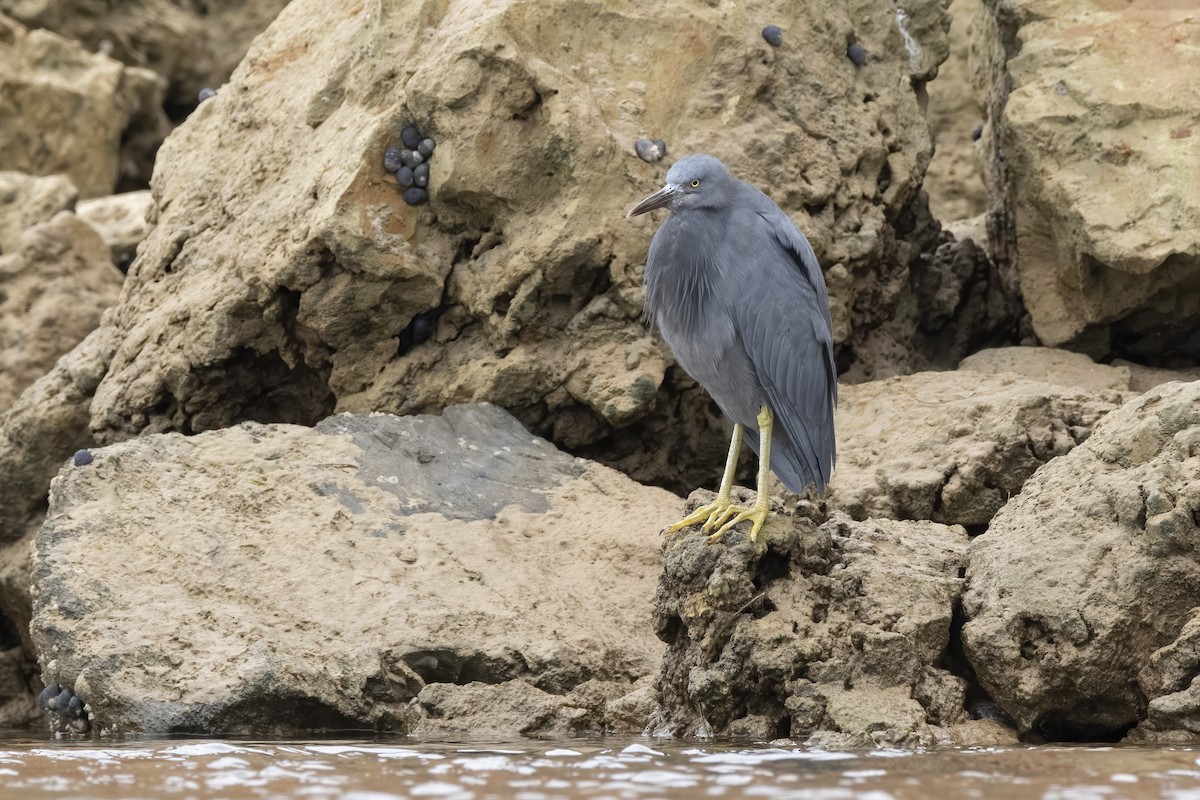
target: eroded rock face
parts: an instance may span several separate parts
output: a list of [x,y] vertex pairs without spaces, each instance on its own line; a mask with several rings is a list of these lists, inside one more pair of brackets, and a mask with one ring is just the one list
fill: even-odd
[[70,212],[62,212],[51,220],[26,231],[14,252],[0,257],[0,412],[7,410],[24,390],[51,369],[59,357],[73,348],[98,326],[102,312],[115,302],[120,291],[122,276],[110,260],[108,248],[92,228]]
[[85,198],[111,194],[122,179],[143,184],[149,179],[154,152],[166,131],[167,120],[162,110],[163,84],[156,74],[86,51],[77,43],[44,30],[29,30],[0,14],[0,93],[6,99],[0,107],[0,168],[38,175],[65,174]]
[[1114,351],[1133,358],[1162,359],[1174,353],[1196,359],[1200,349],[1194,334],[1200,303],[1193,281],[1200,268],[1200,160],[1196,157],[1200,123],[1200,20],[1188,4],[1106,7],[1063,0],[1026,0],[1016,3],[987,0],[974,28],[978,84],[989,89],[989,119],[983,142],[993,155],[989,168],[994,253],[1018,263],[1023,294],[1039,339],[1053,346],[1087,335],[1101,355]]
[[258,0],[248,3],[235,0],[207,0],[201,4],[168,0],[125,0],[116,4],[99,0],[0,0],[0,9],[30,27],[45,28],[83,43],[91,50],[105,52],[128,65],[148,68],[170,80],[168,101],[174,105],[194,106],[199,89],[223,84],[247,50],[253,37],[266,28],[288,0]]
[[1164,383],[1101,419],[1086,443],[1041,468],[994,518],[988,532],[974,539],[970,546],[963,643],[982,685],[1024,732],[1036,732],[1053,739],[1113,737],[1147,717],[1147,698],[1155,710],[1150,716],[1159,730],[1181,724],[1178,711],[1189,684],[1176,662],[1190,658],[1196,631],[1186,627],[1200,590],[1197,471],[1200,464],[1200,384]]
[[[672,536],[663,545],[664,566],[655,600],[655,628],[668,647],[657,683],[658,705],[650,729],[663,736],[729,734],[762,738],[791,737],[828,747],[921,746],[953,740],[945,728],[966,721],[964,681],[939,668],[949,640],[952,612],[961,587],[967,536],[962,528],[927,522],[853,521],[840,515],[821,525],[808,518],[780,515],[767,522],[765,550],[752,545],[742,532],[730,534],[717,546],[691,531]],[[709,502],[712,493],[697,491],[689,502]]]
[[[901,21],[891,3],[790,7],[775,23],[804,34],[804,46],[769,47],[761,38],[762,21],[745,10],[664,6],[603,11],[581,0],[385,4],[378,12],[297,0],[260,36],[224,91],[199,107],[162,147],[153,188],[157,208],[122,302],[109,323],[118,350],[94,402],[93,429],[107,442],[158,430],[200,431],[251,419],[311,423],[332,410],[418,412],[482,398],[503,405],[539,434],[645,480],[687,489],[712,479],[723,462],[725,431],[703,394],[674,367],[665,347],[641,324],[641,270],[654,222],[624,220],[629,204],[658,186],[675,155],[705,150],[724,158],[738,175],[766,188],[807,230],[830,276],[838,340],[848,361],[894,364],[894,343],[909,364],[918,311],[900,306],[911,296],[909,267],[937,237],[918,191],[931,146],[911,79],[926,80],[947,53],[944,8],[934,0],[909,4]],[[438,142],[428,206],[407,207],[380,162],[410,121]],[[410,350],[398,345],[413,320],[424,313],[435,319],[432,339]],[[672,158],[651,165],[637,157],[632,142],[646,136],[665,140]],[[870,51],[868,65],[857,68],[845,55],[851,33]],[[892,316],[903,321],[877,349],[871,332]]]
[[1042,464],[1068,452],[1088,436],[1096,422],[1126,397],[1114,390],[1107,395],[1030,380],[1012,373],[984,374],[967,371],[925,373],[842,387],[837,415],[839,438],[838,463],[829,489],[828,504],[862,520],[873,517],[938,521],[969,526],[984,526]]
[[930,209],[936,218],[944,222],[970,218],[985,212],[987,200],[985,186],[975,162],[973,135],[982,122],[981,104],[972,80],[968,59],[969,43],[968,30],[981,4],[976,0],[952,0],[947,8],[952,21],[949,33],[950,50],[948,59],[939,67],[937,79],[927,87],[928,99],[927,112],[935,145],[935,151],[923,186],[930,196]]
[[50,513],[34,544],[34,640],[45,681],[69,688],[85,700],[93,730],[161,732],[282,732],[329,728],[504,732],[602,732],[638,705],[639,679],[651,674],[662,651],[650,628],[650,599],[657,570],[656,535],[662,520],[678,512],[678,499],[663,490],[640,487],[612,470],[562,454],[492,405],[448,408],[443,416],[339,415],[310,427],[250,424],[194,436],[158,435],[100,449],[89,466],[67,466],[54,482]]

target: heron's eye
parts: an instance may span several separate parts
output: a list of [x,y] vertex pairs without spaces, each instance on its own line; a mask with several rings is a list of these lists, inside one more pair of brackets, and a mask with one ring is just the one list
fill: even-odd
[[700,184],[700,180],[698,179],[693,179],[690,184],[692,188],[697,188]]

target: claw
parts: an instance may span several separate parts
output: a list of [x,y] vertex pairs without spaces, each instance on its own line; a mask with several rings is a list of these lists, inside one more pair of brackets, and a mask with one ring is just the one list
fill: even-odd
[[671,525],[664,530],[664,534],[672,534],[701,522],[704,522],[702,530],[707,533],[717,520],[723,517],[726,511],[732,505],[728,499],[722,500],[719,496],[716,501],[707,505],[701,506],[681,520]]

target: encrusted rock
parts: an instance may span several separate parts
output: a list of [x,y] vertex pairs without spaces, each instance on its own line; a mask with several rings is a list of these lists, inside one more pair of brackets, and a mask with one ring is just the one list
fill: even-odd
[[[937,668],[948,646],[953,608],[961,590],[967,536],[963,528],[927,522],[853,521],[839,514],[821,526],[804,517],[774,516],[764,530],[766,548],[758,549],[742,532],[729,533],[720,545],[709,544],[706,537],[685,532],[669,537],[663,545],[664,564],[655,601],[655,627],[668,646],[657,684],[658,705],[650,730],[663,735],[711,735],[727,733],[772,738],[788,736],[828,747],[927,746],[947,736],[934,728],[963,721],[962,697],[947,702],[948,692],[916,689],[956,680]],[[690,503],[709,501],[711,493],[695,492]]]
[[45,681],[70,689],[86,702],[92,727],[104,731],[240,733],[342,728],[498,733],[598,733],[613,728],[604,706],[634,692],[657,665],[661,649],[650,628],[658,527],[679,510],[676,496],[639,485],[607,468],[562,454],[493,405],[451,407],[441,416],[337,415],[312,428],[251,423],[194,436],[154,435],[92,451],[95,461],[85,469],[68,466],[54,481],[49,514],[35,541],[33,637]]
[[837,415],[839,447],[837,468],[830,485],[828,503],[856,518],[925,519],[970,526],[984,526],[1042,464],[1068,452],[1087,437],[1095,423],[1124,399],[1117,391],[1104,396],[1086,390],[1033,381],[1011,373],[985,374],[969,371],[918,374],[842,387]]
[[[1151,721],[1158,730],[1184,724],[1179,709],[1196,707],[1193,699],[1182,695],[1195,673],[1191,654],[1196,642],[1195,623],[1185,629],[1200,596],[1200,564],[1194,556],[1200,546],[1200,482],[1200,382],[1163,384],[1102,418],[1085,444],[1041,468],[993,519],[989,530],[971,542],[963,635],[965,650],[983,687],[1024,732],[1034,732],[1053,739],[1112,738],[1147,717],[1147,698],[1152,703]],[[1155,652],[1170,645],[1173,653]]]

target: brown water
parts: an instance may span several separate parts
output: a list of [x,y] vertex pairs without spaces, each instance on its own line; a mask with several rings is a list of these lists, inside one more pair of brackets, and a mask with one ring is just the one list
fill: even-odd
[[808,800],[880,800],[916,798],[1010,798],[1052,800],[1115,800],[1119,798],[1200,799],[1200,748],[1073,747],[983,748],[916,753],[899,751],[835,752],[763,745],[669,744],[647,740],[572,740],[489,743],[429,743],[405,739],[288,741],[141,740],[125,742],[62,742],[9,736],[0,738],[0,796],[3,800],[110,798],[137,800],[144,798],[306,798],[310,800],[393,800],[397,798],[551,800],[562,798],[792,798]]

